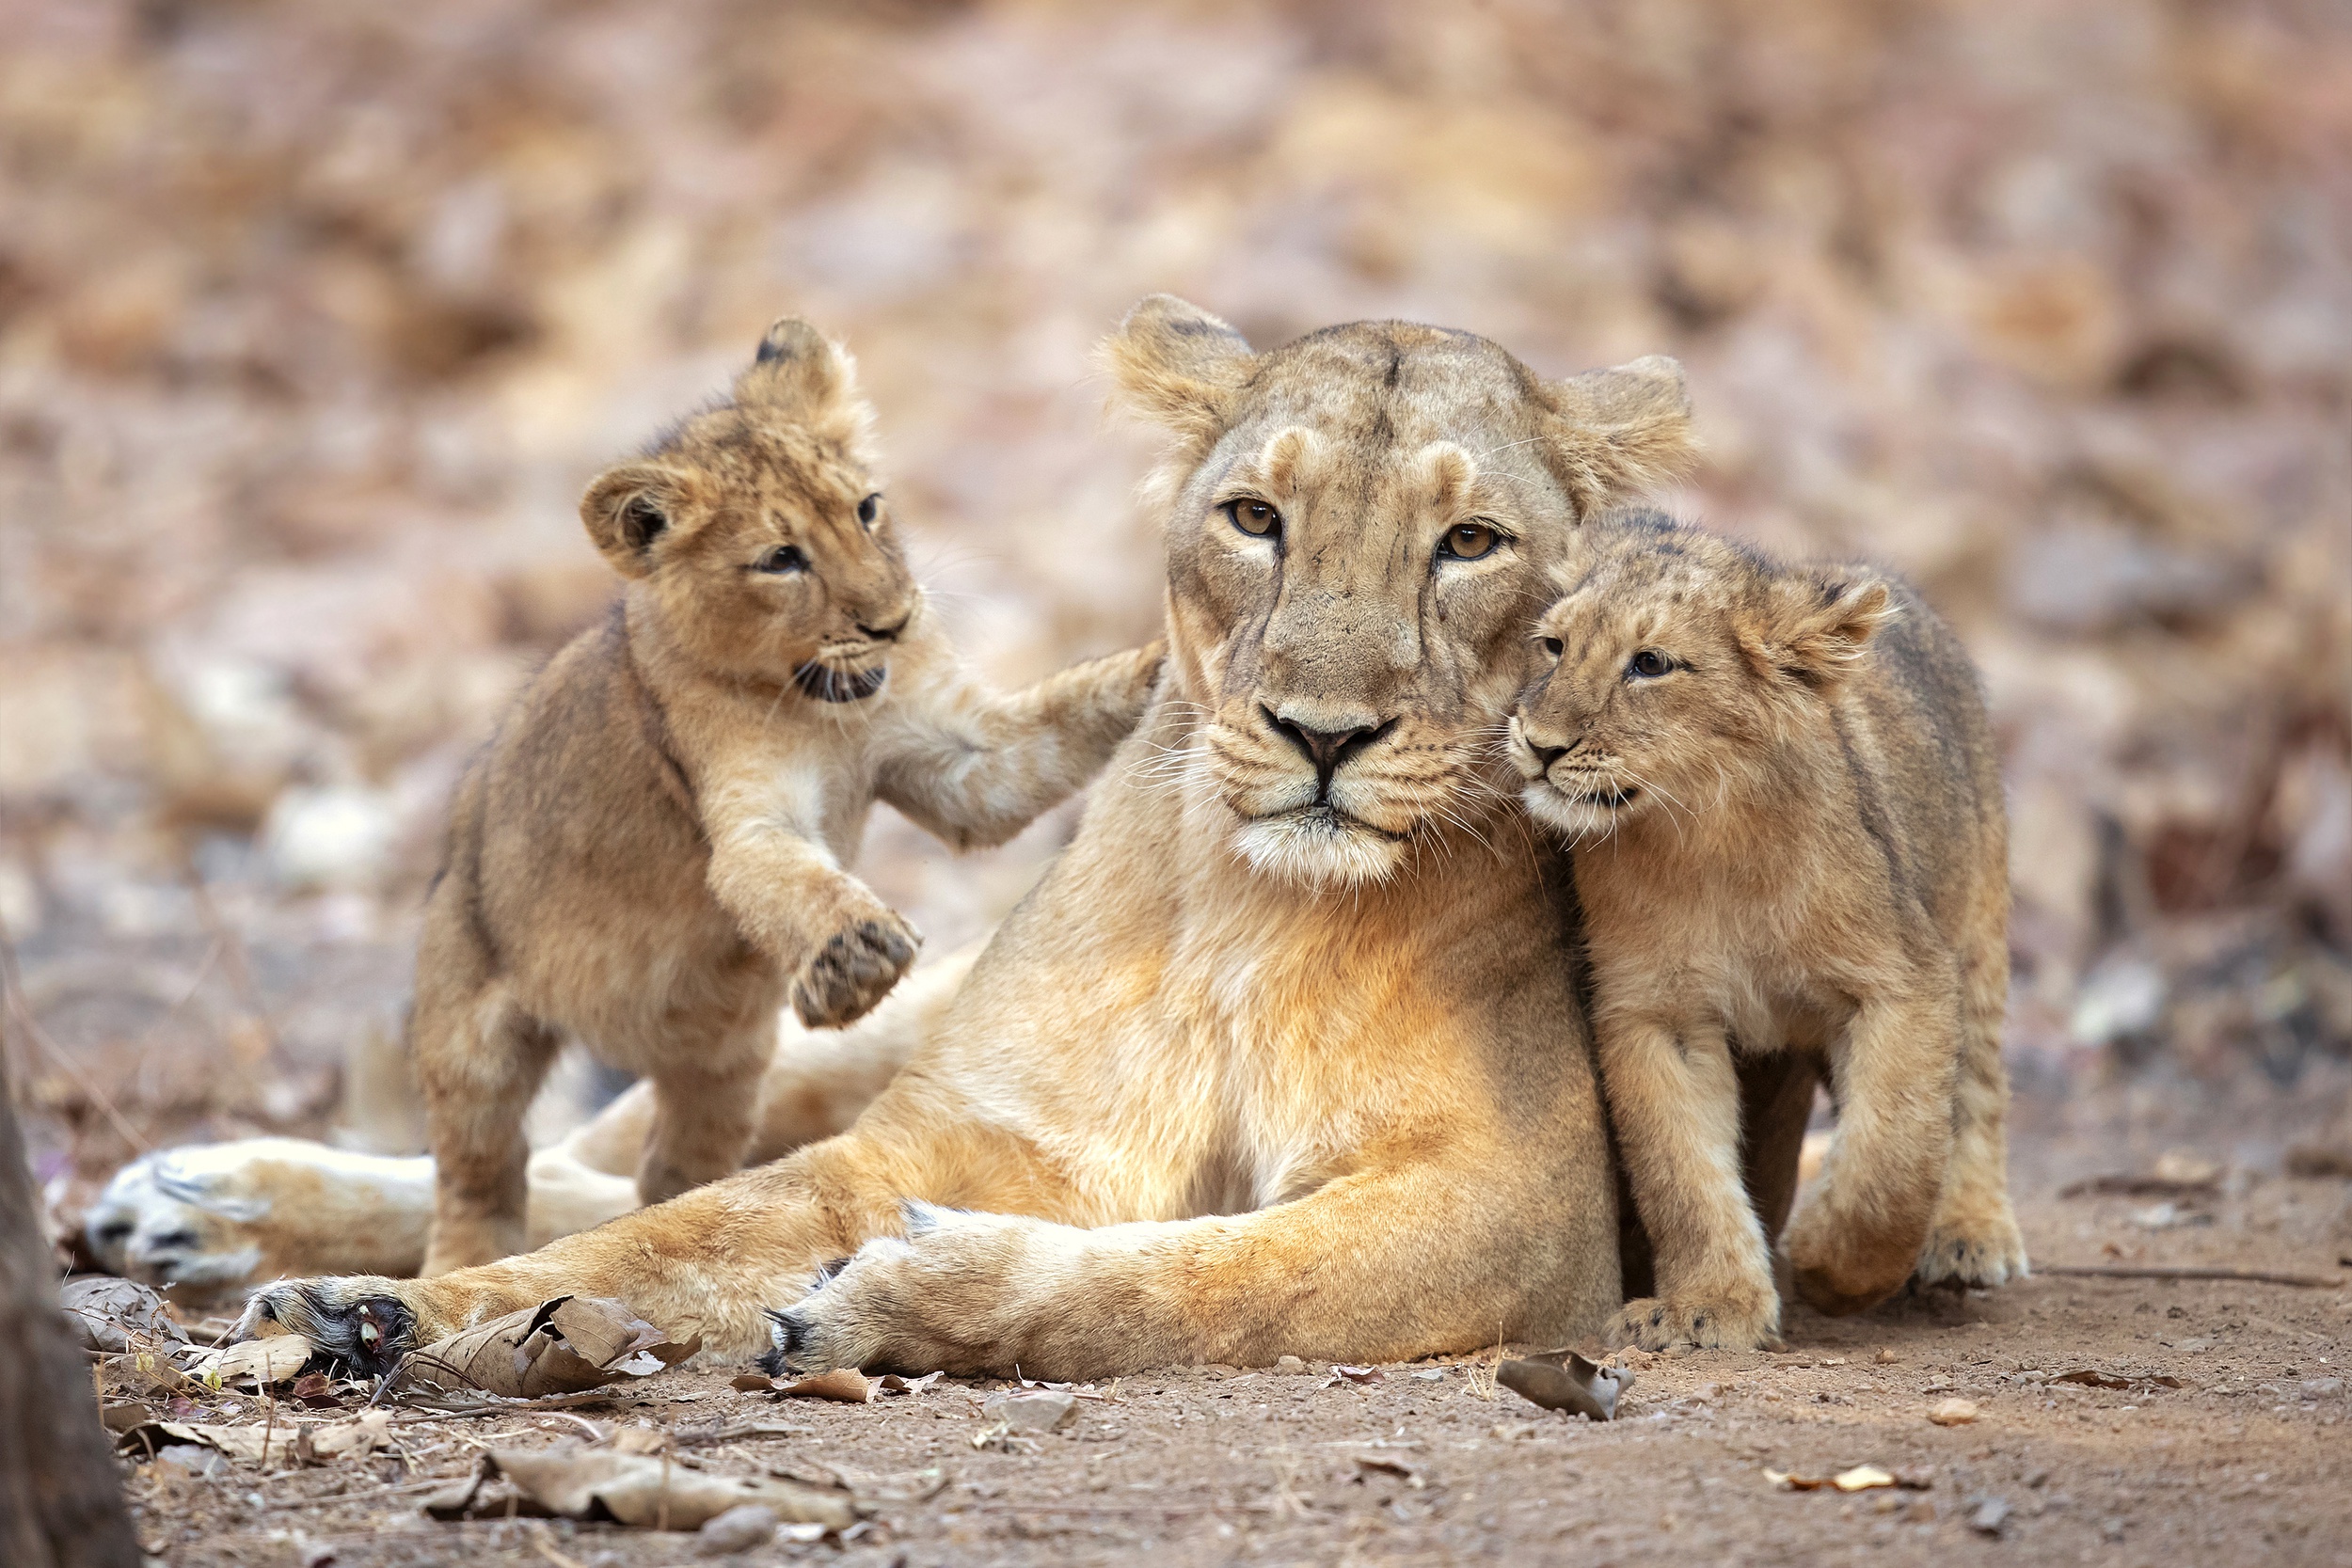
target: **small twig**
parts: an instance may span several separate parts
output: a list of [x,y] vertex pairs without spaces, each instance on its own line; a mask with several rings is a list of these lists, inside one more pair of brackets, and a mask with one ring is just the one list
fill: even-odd
[[264,1511],[298,1507],[330,1507],[351,1501],[369,1500],[392,1496],[443,1488],[467,1478],[461,1475],[424,1479],[421,1481],[392,1484],[369,1490],[315,1497],[293,1497],[267,1501],[261,1505]]
[[1090,1505],[1037,1502],[1014,1504],[972,1504],[956,1511],[961,1513],[1046,1513],[1117,1515],[1130,1514],[1189,1515],[1232,1513],[1277,1513],[1270,1505],[1255,1503]]
[[534,1549],[558,1568],[585,1568],[582,1563],[560,1550],[554,1544],[551,1531],[545,1524],[535,1524],[532,1532],[531,1543]]
[[2035,1263],[2031,1272],[2037,1275],[2077,1277],[2167,1280],[2204,1280],[2273,1284],[2299,1288],[2340,1288],[2348,1282],[2344,1277],[2209,1266],[2127,1265],[2077,1265]]

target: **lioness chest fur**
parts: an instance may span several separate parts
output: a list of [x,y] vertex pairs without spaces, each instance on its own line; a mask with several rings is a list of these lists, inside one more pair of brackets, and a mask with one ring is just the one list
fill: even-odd
[[1869,569],[1791,567],[1651,514],[1588,523],[1553,576],[1565,593],[1537,624],[1549,668],[1511,720],[1510,737],[1531,811],[1569,837],[1596,977],[1596,1042],[1636,1201],[1656,1250],[1659,1296],[1628,1304],[1617,1331],[1642,1345],[1754,1346],[1776,1334],[1780,1310],[1765,1234],[1741,1190],[1736,1053],[1804,1051],[1823,1059],[1841,1118],[1822,1174],[1787,1233],[1798,1293],[1831,1313],[1867,1307],[1914,1275],[1991,1286],[2026,1270],[2006,1193],[2000,1027],[2007,990],[2007,841],[1996,757],[1974,672],[1955,638],[1906,585]]
[[736,1170],[749,1141],[784,1000],[810,1025],[842,1025],[873,1007],[916,954],[917,933],[846,869],[872,803],[882,799],[958,847],[1003,842],[1099,768],[1144,708],[1161,658],[1153,647],[1076,667],[1009,698],[990,694],[961,668],[911,575],[873,475],[868,412],[855,393],[848,356],[802,322],[772,327],[726,405],[706,411],[589,487],[580,507],[591,538],[629,586],[606,621],[564,648],[525,691],[457,792],[445,866],[429,898],[411,1026],[436,1162],[435,1219],[426,1273],[484,1262],[522,1249],[526,1186],[522,1113],[564,1035],[652,1081],[657,1107],[636,1178],[647,1204]]

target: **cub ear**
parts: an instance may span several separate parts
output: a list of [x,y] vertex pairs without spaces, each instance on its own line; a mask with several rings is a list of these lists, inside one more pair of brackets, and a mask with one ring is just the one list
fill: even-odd
[[1102,346],[1101,356],[1133,406],[1198,442],[1211,439],[1230,422],[1235,397],[1250,372],[1255,355],[1240,333],[1223,320],[1175,296],[1152,293],[1136,305]]
[[1783,582],[1778,588],[1777,623],[1771,639],[1772,663],[1810,686],[1823,689],[1837,682],[1862,655],[1871,637],[1901,613],[1885,583],[1874,578],[1800,578]]
[[818,423],[830,414],[850,411],[856,403],[855,365],[848,351],[803,319],[786,316],[771,325],[758,343],[754,363],[739,375],[733,392],[738,406],[759,405],[800,422]]
[[642,578],[651,571],[651,546],[675,525],[685,496],[679,474],[653,463],[630,463],[607,471],[591,483],[580,500],[580,517],[592,542],[614,568],[627,578]]
[[1551,416],[1549,451],[1581,516],[1588,516],[1640,490],[1679,476],[1695,462],[1696,445],[1690,420],[1691,406],[1681,365],[1670,356],[1651,356],[1612,368],[1542,384],[1541,396]]

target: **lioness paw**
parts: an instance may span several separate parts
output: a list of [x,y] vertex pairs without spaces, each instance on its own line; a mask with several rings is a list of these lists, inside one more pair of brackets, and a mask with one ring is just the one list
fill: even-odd
[[794,977],[790,997],[797,1016],[807,1027],[842,1027],[863,1016],[883,998],[913,961],[922,940],[910,924],[886,907],[877,904],[850,917],[817,946]]
[[1706,1299],[1683,1295],[1637,1299],[1627,1303],[1613,1322],[1610,1337],[1613,1342],[1656,1352],[1687,1345],[1704,1349],[1753,1350],[1778,1340],[1778,1298],[1748,1292],[1736,1297]]
[[272,1322],[311,1341],[314,1367],[345,1369],[351,1376],[382,1376],[419,1343],[418,1314],[400,1293],[408,1282],[364,1275],[275,1282],[254,1293],[230,1337],[231,1342],[255,1338],[263,1323]]
[[884,1237],[869,1241],[847,1262],[817,1278],[809,1293],[791,1307],[771,1312],[772,1349],[760,1364],[774,1375],[851,1367],[918,1373],[939,1370],[960,1373],[1000,1370],[1021,1361],[1028,1320],[1022,1282],[1035,1271],[1034,1245],[1066,1228],[1015,1216],[966,1212],[908,1202],[906,1239]]
[[1973,1212],[1939,1213],[1911,1277],[1920,1285],[1992,1289],[2027,1276],[2029,1269],[2025,1243],[2006,1196]]

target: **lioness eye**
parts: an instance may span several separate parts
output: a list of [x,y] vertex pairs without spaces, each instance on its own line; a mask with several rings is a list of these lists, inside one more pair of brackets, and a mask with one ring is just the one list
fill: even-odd
[[1279,512],[1269,504],[1258,499],[1243,499],[1227,503],[1225,509],[1234,527],[1246,534],[1262,539],[1279,535],[1282,521]]
[[1500,536],[1495,529],[1483,523],[1472,522],[1457,525],[1449,530],[1439,545],[1438,553],[1447,557],[1464,560],[1479,559],[1491,552],[1499,542]]
[[878,515],[880,502],[882,499],[878,492],[865,497],[858,504],[857,513],[858,518],[862,525],[870,528]]
[[1644,678],[1657,678],[1668,673],[1673,667],[1672,661],[1659,650],[1645,649],[1637,653],[1629,664],[1628,671],[1629,674]]
[[802,550],[792,546],[779,546],[765,553],[754,565],[754,570],[770,574],[787,574],[803,572],[807,569],[808,562]]
[[1541,644],[1547,653],[1555,659],[1564,656],[1565,644],[1562,639],[1551,637],[1541,638]]

